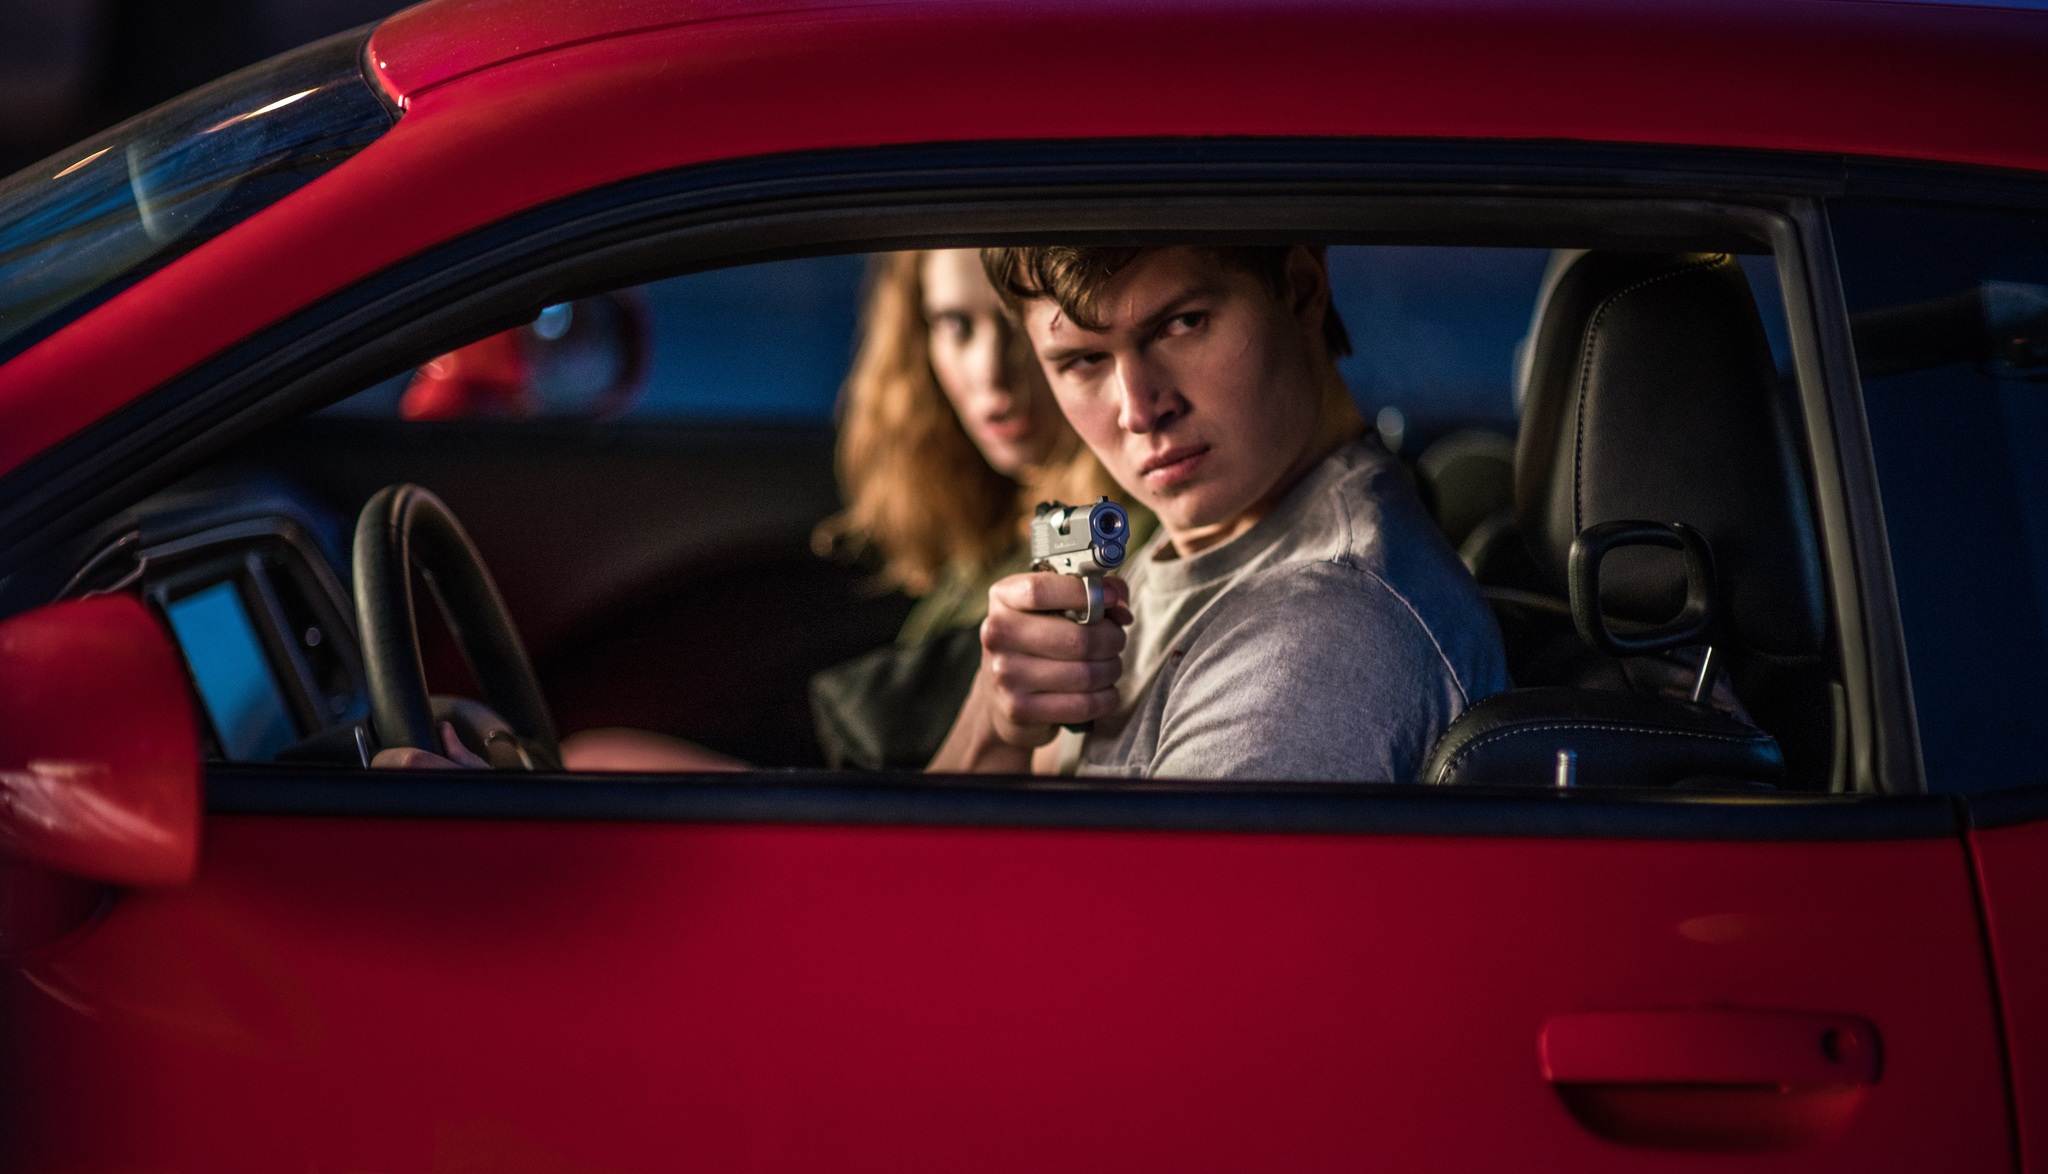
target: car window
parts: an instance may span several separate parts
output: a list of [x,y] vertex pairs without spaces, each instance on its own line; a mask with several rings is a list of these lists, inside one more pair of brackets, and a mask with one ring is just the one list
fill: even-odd
[[1512,434],[1516,415],[1514,376],[1516,353],[1525,335],[1552,250],[1413,246],[1354,246],[1331,248],[1329,258],[1333,300],[1351,333],[1354,351],[1338,365],[1361,408],[1390,442],[1413,449],[1430,436],[1462,426],[1490,426]]
[[361,31],[339,35],[238,72],[136,117],[0,182],[0,361],[10,356],[159,266],[195,247],[338,165],[391,128],[392,115],[361,72]]
[[[330,414],[408,419],[602,417],[630,420],[829,423],[853,350],[865,257],[831,256],[757,264],[686,275],[545,309],[535,322],[381,383],[329,409]],[[1354,353],[1339,364],[1360,406],[1391,441],[1416,448],[1437,434],[1475,425],[1514,432],[1514,366],[1552,250],[1427,246],[1337,246],[1329,251],[1333,298],[1353,337]],[[424,393],[453,381],[462,388],[436,398]]]
[[829,422],[852,352],[865,259],[856,254],[771,262],[686,275],[545,308],[533,322],[396,376],[328,409],[328,414],[421,420],[472,418],[608,418],[656,420]]
[[2044,782],[2036,738],[2048,697],[2048,386],[2048,217],[1860,203],[1832,211],[1890,544],[1928,786],[1935,791],[1965,791]]

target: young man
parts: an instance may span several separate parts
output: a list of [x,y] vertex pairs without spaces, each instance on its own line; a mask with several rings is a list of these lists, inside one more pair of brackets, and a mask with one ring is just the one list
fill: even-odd
[[[983,661],[970,696],[930,770],[1019,773],[1030,769],[1171,778],[1412,780],[1441,731],[1471,703],[1508,685],[1498,628],[1475,586],[1417,498],[1404,470],[1367,430],[1334,364],[1349,347],[1332,311],[1323,254],[1308,248],[1030,248],[985,250],[988,275],[1022,322],[1064,414],[1126,491],[1160,517],[1161,533],[1128,560],[1108,622],[1082,627],[1059,613],[1085,604],[1079,580],[1048,573],[1011,575],[991,588]],[[1089,722],[1089,734],[1056,736],[1061,725]]]

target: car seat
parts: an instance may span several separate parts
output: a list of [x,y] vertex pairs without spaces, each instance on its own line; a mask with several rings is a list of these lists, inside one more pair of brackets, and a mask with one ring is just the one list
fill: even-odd
[[1432,442],[1415,461],[1415,476],[1424,501],[1450,544],[1464,555],[1464,543],[1477,529],[1501,515],[1512,525],[1514,442],[1508,435],[1486,429],[1472,428],[1457,430]]
[[[1703,779],[1775,784],[1785,777],[1785,754],[1769,726],[1827,724],[1826,621],[1818,546],[1798,446],[1753,298],[1736,259],[1724,254],[1591,252],[1566,269],[1539,316],[1515,464],[1516,530],[1549,594],[1491,587],[1520,687],[1476,703],[1444,734],[1424,770],[1423,781],[1436,784],[1549,784],[1560,751],[1572,751],[1574,782],[1599,786],[1670,786]],[[1562,638],[1573,653],[1531,658],[1530,651]],[[1754,725],[1743,702],[1755,697],[1768,701]],[[1711,688],[1684,688],[1689,669]]]

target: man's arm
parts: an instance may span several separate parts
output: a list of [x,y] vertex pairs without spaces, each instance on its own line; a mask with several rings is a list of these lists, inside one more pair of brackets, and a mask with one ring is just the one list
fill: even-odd
[[1086,607],[1086,592],[1077,577],[1040,572],[1007,576],[990,589],[990,612],[982,627],[983,656],[970,693],[944,743],[926,770],[936,773],[1029,773],[1033,748],[1052,740],[1056,726],[1091,721],[1116,710],[1125,625],[1130,622],[1127,585],[1117,577],[1104,580],[1107,621],[1082,626],[1059,613]]
[[1369,573],[1331,563],[1295,567],[1245,585],[1221,600],[1175,664],[1155,753],[1146,770],[1150,776],[1269,780],[1335,780],[1410,781],[1440,733],[1466,704],[1454,672],[1423,624],[1406,602]]

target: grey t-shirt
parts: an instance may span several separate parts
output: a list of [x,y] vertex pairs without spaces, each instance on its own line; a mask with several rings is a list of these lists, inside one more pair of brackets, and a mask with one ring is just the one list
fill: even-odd
[[1399,462],[1371,435],[1334,452],[1299,483],[1270,515],[1224,545],[1178,559],[1162,531],[1127,566],[1134,618],[1124,656],[1120,709],[1083,737],[1063,733],[1062,765],[1083,774],[1272,780],[1412,781],[1438,736],[1470,704],[1509,685],[1499,629],[1471,578],[1424,508]]

